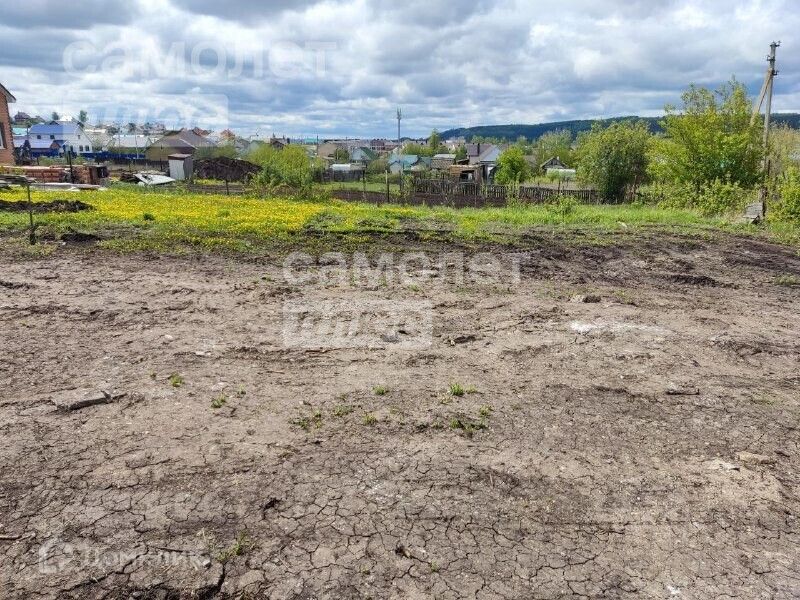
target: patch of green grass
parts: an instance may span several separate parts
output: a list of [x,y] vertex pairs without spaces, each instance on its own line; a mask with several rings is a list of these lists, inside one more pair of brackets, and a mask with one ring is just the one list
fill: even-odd
[[297,418],[290,421],[291,424],[297,426],[306,431],[309,431],[311,427],[311,420],[308,416],[303,416]]
[[332,412],[333,416],[340,418],[352,413],[354,410],[354,406],[341,404],[335,406]]
[[225,406],[227,402],[227,397],[223,394],[214,398],[211,403],[211,407],[214,409],[219,409]]
[[323,415],[321,410],[315,410],[311,416],[302,416],[295,419],[290,422],[291,424],[299,427],[305,431],[309,431],[312,426],[318,429],[322,427],[323,423]]
[[453,417],[450,422],[450,430],[462,430],[466,435],[471,436],[476,432],[487,428],[488,426],[484,420],[474,421],[465,418]]
[[216,558],[218,561],[224,564],[228,562],[235,557],[244,555],[253,547],[253,543],[245,532],[240,532],[235,540],[231,545],[217,553]]
[[156,219],[155,215],[152,214],[152,213],[147,212],[143,213],[142,218],[145,221],[155,221]]
[[454,397],[462,397],[465,393],[465,389],[461,384],[457,383],[450,383],[448,390],[449,394]]
[[431,561],[429,567],[430,565],[430,569],[431,573],[438,573],[440,570],[440,568],[436,561]]
[[494,409],[490,406],[488,405],[484,405],[479,408],[479,415],[482,419],[486,419],[492,414],[493,410]]
[[751,399],[753,403],[764,406],[771,406],[777,403],[776,402],[775,398],[768,396],[764,395],[760,395],[754,397]]
[[362,421],[364,425],[369,426],[371,426],[377,423],[377,417],[372,413],[366,413],[364,416]]
[[373,393],[378,396],[382,396],[386,395],[389,391],[388,387],[381,385],[373,387]]
[[[448,207],[405,206],[388,204],[378,205],[340,201],[313,195],[307,198],[265,198],[254,195],[236,196],[194,194],[183,190],[150,189],[114,184],[105,192],[81,194],[81,199],[95,209],[69,213],[45,213],[36,215],[37,223],[57,235],[70,229],[102,237],[99,247],[122,251],[218,251],[255,252],[274,247],[316,247],[335,242],[337,251],[373,240],[376,231],[391,233],[417,227],[423,239],[475,243],[487,241],[515,245],[522,234],[544,228],[549,232],[561,233],[578,232],[577,241],[583,244],[614,244],[618,232],[629,234],[637,229],[648,234],[658,227],[671,232],[679,231],[702,238],[720,230],[765,237],[800,246],[800,229],[795,225],[770,221],[759,227],[739,225],[730,219],[706,216],[689,209],[671,209],[645,205],[565,205],[556,209],[543,205],[520,205],[501,207],[456,209]],[[22,212],[0,211],[0,232],[10,231],[20,234],[3,243],[18,243],[27,228],[27,215]],[[3,200],[26,201],[24,190],[13,188],[3,192]],[[49,201],[57,197],[54,192],[33,191],[33,202]],[[446,224],[435,232],[424,231],[427,224]],[[336,234],[336,238],[322,238],[316,233],[320,231]],[[154,217],[143,226],[144,214]],[[41,248],[56,249],[55,245],[41,244]]]
[[175,373],[169,376],[169,381],[170,385],[175,388],[180,388],[184,384],[185,380],[180,374]]
[[800,286],[800,279],[796,275],[790,274],[784,274],[775,278],[776,285],[790,287],[796,286]]

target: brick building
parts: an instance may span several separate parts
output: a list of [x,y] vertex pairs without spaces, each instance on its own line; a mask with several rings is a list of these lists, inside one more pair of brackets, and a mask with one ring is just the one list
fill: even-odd
[[8,104],[16,101],[15,97],[0,83],[0,164],[14,164],[14,157],[13,134]]

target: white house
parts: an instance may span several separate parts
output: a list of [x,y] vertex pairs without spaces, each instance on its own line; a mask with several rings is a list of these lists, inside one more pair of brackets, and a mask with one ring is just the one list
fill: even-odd
[[71,150],[73,154],[80,155],[90,154],[94,152],[92,142],[78,121],[52,121],[47,123],[35,124],[30,127],[26,136],[18,136],[14,141],[22,146],[26,140],[30,143],[31,155],[53,155],[64,154],[66,148]]

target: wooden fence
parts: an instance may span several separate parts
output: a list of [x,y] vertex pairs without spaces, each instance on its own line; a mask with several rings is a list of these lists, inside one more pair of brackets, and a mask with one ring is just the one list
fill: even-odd
[[491,184],[484,185],[474,182],[459,182],[446,180],[424,179],[418,179],[413,182],[413,195],[430,196],[439,196],[444,198],[443,204],[449,204],[459,198],[465,197],[478,198],[476,202],[469,203],[469,205],[497,205],[499,200],[504,202],[514,197],[520,201],[533,203],[546,202],[553,198],[560,196],[571,196],[584,203],[597,203],[601,201],[596,191],[591,189],[583,189],[573,190],[534,186],[510,186]]
[[[394,192],[389,195],[384,191],[364,191],[352,189],[330,190],[332,197],[343,200],[381,204],[388,203],[398,203],[410,205],[449,206],[457,208],[470,207],[505,207],[511,199],[523,203],[545,203],[559,196],[570,196],[583,203],[596,203],[603,202],[595,190],[588,189],[576,190],[560,190],[546,187],[524,186],[482,185],[474,182],[456,182],[444,180],[426,180],[418,179],[411,184],[406,194],[400,195]],[[241,184],[205,184],[185,183],[185,188],[188,192],[215,194],[242,195],[252,190]],[[282,194],[290,195],[291,191],[282,189]]]

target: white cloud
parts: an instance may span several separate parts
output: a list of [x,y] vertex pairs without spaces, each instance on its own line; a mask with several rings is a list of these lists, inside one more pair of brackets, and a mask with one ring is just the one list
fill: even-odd
[[[53,110],[75,113],[84,108],[95,114],[114,114],[118,106],[130,111],[140,106],[153,113],[166,107],[194,106],[200,109],[209,98],[224,99],[228,107],[226,123],[245,132],[273,129],[281,133],[393,135],[395,106],[403,104],[406,132],[421,134],[437,127],[655,113],[667,102],[678,102],[681,90],[690,83],[715,86],[735,74],[756,92],[765,67],[764,59],[770,40],[782,38],[775,104],[781,110],[800,110],[800,59],[792,46],[792,35],[800,25],[800,11],[791,0],[736,0],[729,2],[674,0],[657,4],[642,0],[576,0],[560,3],[520,0],[423,0],[281,1],[268,3],[252,0],[136,0],[114,3],[92,1],[96,8],[76,19],[54,0],[31,0],[23,5],[6,3],[1,8],[0,80],[17,95],[19,109],[46,114]],[[77,41],[88,45],[89,51],[80,56],[78,72],[65,73],[61,55]],[[83,66],[109,67],[93,73]]]

